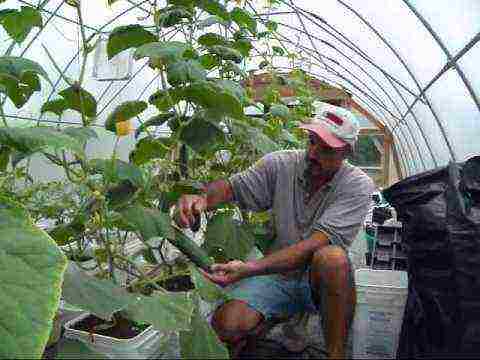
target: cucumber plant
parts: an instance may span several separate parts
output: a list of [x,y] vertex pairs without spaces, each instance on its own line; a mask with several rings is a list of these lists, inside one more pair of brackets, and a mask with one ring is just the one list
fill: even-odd
[[[204,269],[215,260],[244,259],[256,244],[263,250],[267,248],[265,224],[270,221],[269,214],[242,213],[233,205],[226,205],[208,213],[203,245],[201,249],[173,225],[168,211],[182,194],[200,192],[205,182],[229,176],[249,166],[261,156],[276,149],[300,147],[303,140],[294,130],[296,122],[309,115],[314,96],[308,86],[308,76],[300,70],[292,71],[288,76],[274,70],[273,61],[276,56],[292,56],[284,47],[269,44],[275,38],[276,24],[271,21],[261,26],[254,13],[236,2],[209,0],[169,0],[163,8],[152,2],[148,19],[150,25],[122,24],[111,31],[107,43],[108,59],[133,47],[135,61],[147,63],[160,79],[159,86],[144,100],[132,99],[119,104],[105,119],[103,127],[117,137],[115,147],[109,159],[89,158],[85,152],[86,144],[96,138],[97,100],[84,86],[86,64],[99,33],[87,37],[82,27],[81,69],[77,80],[61,75],[67,86],[41,106],[40,113],[53,113],[61,119],[67,110],[79,113],[82,121],[78,126],[14,128],[4,115],[3,106],[8,100],[17,108],[28,107],[30,96],[53,83],[41,65],[24,57],[10,56],[11,49],[0,60],[0,91],[3,95],[0,114],[3,124],[0,128],[0,233],[0,255],[8,264],[0,279],[16,297],[5,297],[0,314],[0,357],[41,356],[61,293],[66,301],[108,321],[118,310],[134,322],[151,324],[158,330],[179,332],[183,357],[226,357],[227,353],[197,309],[199,300],[212,301],[227,295],[198,275],[194,267],[187,268],[180,262],[174,265],[167,261],[164,244],[168,240]],[[16,45],[23,42],[34,28],[43,26],[41,11],[47,0],[34,7],[0,10],[0,22]],[[255,98],[245,67],[254,55],[255,42],[265,40],[267,49],[259,53],[264,59],[262,66],[273,80],[261,98]],[[28,160],[37,154],[64,171],[65,179],[62,183],[39,184],[28,174]],[[158,280],[176,273],[189,272],[196,289],[186,294],[166,294],[156,285]],[[117,151],[123,137],[133,133],[137,142],[127,161],[118,159]],[[299,95],[297,105],[292,109],[282,102],[280,88],[288,85]],[[149,106],[158,112],[133,130],[132,121],[140,116]],[[141,240],[141,261],[128,251],[133,240]],[[75,9],[83,27],[81,4],[79,0],[63,4]],[[34,225],[42,219],[54,224],[44,231]],[[156,129],[167,126],[170,132],[168,137],[157,135]],[[246,108],[258,109],[256,117],[246,116]],[[145,285],[156,290],[151,296],[144,295]],[[52,54],[45,48],[49,60],[58,68]],[[21,27],[14,26],[15,19],[20,19]],[[171,30],[179,35],[167,38]],[[34,328],[28,325],[32,319],[36,319]]]

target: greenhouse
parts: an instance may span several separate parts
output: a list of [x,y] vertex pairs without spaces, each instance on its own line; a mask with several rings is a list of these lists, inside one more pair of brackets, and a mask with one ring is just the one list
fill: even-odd
[[467,0],[0,0],[0,292],[0,358],[122,358],[126,359],[293,358],[480,358],[480,73],[480,1]]

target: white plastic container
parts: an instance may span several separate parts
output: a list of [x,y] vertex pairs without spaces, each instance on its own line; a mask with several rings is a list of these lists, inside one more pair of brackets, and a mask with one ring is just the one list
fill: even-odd
[[408,274],[404,271],[358,269],[355,274],[357,297],[357,304],[353,327],[353,359],[392,359],[396,357],[399,337],[408,290]]
[[65,337],[71,339],[81,341],[88,347],[95,352],[103,354],[108,358],[117,359],[149,359],[156,358],[162,353],[162,346],[169,334],[157,331],[151,326],[133,338],[129,339],[119,339],[101,335],[88,333],[84,331],[73,329],[74,325],[90,315],[88,312],[73,319],[65,324]]

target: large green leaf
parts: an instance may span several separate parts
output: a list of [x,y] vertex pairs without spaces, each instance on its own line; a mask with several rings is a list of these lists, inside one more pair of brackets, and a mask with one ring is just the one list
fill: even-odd
[[195,266],[191,265],[189,267],[191,274],[192,281],[195,286],[196,291],[203,300],[207,302],[214,303],[220,300],[228,301],[232,297],[220,287],[212,282],[208,280],[199,272]]
[[113,111],[107,118],[105,125],[105,129],[116,133],[116,123],[125,121],[137,116],[145,110],[148,106],[147,102],[141,101],[126,101],[116,107]]
[[230,21],[230,15],[225,6],[221,4],[218,0],[196,0],[195,2],[198,7],[210,14],[213,15],[217,16],[226,21]]
[[10,37],[14,39],[19,44],[23,42],[30,32],[33,27],[37,27],[41,28],[43,24],[40,11],[30,6],[22,6],[20,10],[6,9],[0,11],[0,22]]
[[0,198],[0,286],[1,290],[0,305],[0,358],[40,358],[48,339],[52,325],[52,321],[59,304],[62,279],[66,264],[66,258],[50,237],[44,232],[33,225],[27,213],[18,205],[5,198]]
[[184,22],[184,19],[192,19],[192,14],[190,10],[183,6],[170,6],[159,10],[155,13],[154,18],[156,24],[161,27],[167,28]]
[[136,130],[135,132],[135,136],[136,138],[146,129],[151,126],[160,126],[167,122],[168,120],[174,116],[175,116],[175,113],[171,112],[167,113],[164,113],[158,114],[150,118],[139,126]]
[[236,7],[232,10],[231,15],[231,17],[233,21],[237,23],[240,27],[246,27],[251,33],[255,34],[257,31],[257,23],[255,19],[246,11],[245,10],[238,7]]
[[41,108],[41,112],[42,114],[46,112],[52,112],[59,116],[61,116],[65,110],[69,109],[69,105],[68,105],[66,100],[62,98],[58,98],[60,99],[55,99],[44,103]]
[[239,137],[248,143],[263,155],[275,151],[280,150],[279,145],[262,132],[262,130],[248,125],[244,123],[237,122],[233,124],[233,129],[234,135]]
[[32,128],[0,128],[0,144],[7,146],[20,152],[30,154],[47,149],[62,150],[71,150],[81,155],[83,151],[80,142],[68,135],[63,133],[55,128],[51,127],[34,127]]
[[93,139],[98,139],[98,136],[96,132],[92,128],[88,127],[67,127],[62,129],[62,132],[72,137],[82,144],[82,145],[86,144],[88,140]]
[[142,173],[140,169],[134,165],[130,164],[116,158],[113,162],[111,159],[93,159],[89,161],[89,167],[93,173],[98,173],[102,174],[111,182],[115,183],[127,180],[137,187],[141,187],[144,182]]
[[156,36],[143,28],[142,26],[137,24],[132,25],[120,26],[114,29],[111,33],[108,39],[107,48],[107,54],[109,59],[113,58],[117,54],[124,50],[131,48],[137,48],[145,44],[153,42],[157,40]]
[[277,117],[284,118],[284,119],[289,117],[289,109],[286,105],[280,104],[272,104],[270,107],[270,114],[275,117]]
[[67,104],[69,109],[72,109],[84,114],[85,116],[90,117],[95,117],[97,110],[97,103],[94,96],[84,89],[77,85],[73,85],[68,88],[60,92],[59,95],[63,97]]
[[238,39],[231,44],[231,46],[242,54],[242,56],[246,57],[249,56],[250,52],[253,47],[252,43],[248,40],[244,39]]
[[160,90],[152,94],[149,98],[149,103],[157,107],[158,111],[165,111],[169,110],[176,104],[181,100],[180,94],[175,88],[170,90]]
[[198,39],[198,43],[201,45],[209,47],[211,46],[220,45],[224,45],[228,44],[228,41],[222,36],[218,34],[209,32],[211,33],[202,34]]
[[227,24],[228,26],[228,21],[226,21],[218,16],[212,15],[214,16],[209,16],[209,17],[202,20],[198,21],[197,26],[199,29],[203,29],[210,26],[218,24],[226,26]]
[[181,60],[171,64],[167,66],[167,78],[169,83],[174,86],[187,83],[206,79],[206,71],[198,61],[194,60]]
[[202,55],[201,55],[199,59],[200,62],[205,69],[210,70],[220,65],[220,59],[216,56],[212,54],[207,53]]
[[194,311],[191,324],[192,330],[190,331],[181,331],[179,341],[180,339],[181,355],[183,359],[229,359],[229,354],[227,349],[218,338],[215,332],[206,320],[201,314],[197,305]]
[[121,213],[126,222],[135,227],[142,236],[143,240],[146,241],[153,237],[164,237],[171,236],[173,229],[170,223],[171,221],[169,215],[160,211],[143,207],[138,205],[136,206],[132,206],[126,209]]
[[244,88],[237,82],[231,80],[221,79],[220,80],[216,80],[215,83],[223,89],[231,94],[236,98],[244,105],[248,105],[248,97],[246,92]]
[[183,128],[180,136],[180,140],[191,147],[191,148],[197,152],[201,152],[207,148],[211,145],[221,140],[224,135],[223,131],[215,124],[198,116],[196,116]]
[[219,82],[205,81],[199,81],[177,90],[179,97],[202,106],[206,109],[214,111],[218,113],[228,115],[237,118],[243,117],[243,108],[240,100],[232,92],[230,88],[224,86],[225,84]]
[[164,158],[168,152],[170,148],[170,144],[171,140],[168,138],[161,138],[157,139],[150,137],[145,137],[138,141],[135,148],[130,155],[130,159],[135,165],[140,166],[144,164],[153,159]]
[[17,108],[22,107],[29,99],[34,92],[42,90],[38,75],[40,75],[50,82],[50,80],[44,69],[37,63],[25,58],[10,56],[0,57],[0,93],[4,93],[7,95]]
[[190,322],[194,307],[190,294],[186,293],[163,293],[157,292],[151,297],[135,295],[136,300],[129,305],[126,310],[129,318],[139,323],[145,323],[153,325],[154,328],[161,331],[177,331],[190,329]]
[[217,247],[223,249],[227,258],[234,259],[244,260],[254,246],[254,239],[245,226],[237,222],[231,213],[218,213],[209,222],[206,233],[204,246],[208,252],[215,251]]
[[236,63],[240,63],[243,59],[243,57],[241,53],[237,50],[233,48],[221,45],[215,45],[213,46],[208,48],[208,51],[216,55],[225,60],[230,60],[235,62]]
[[176,41],[167,41],[163,42],[152,42],[141,46],[136,50],[134,54],[134,58],[138,60],[139,59],[147,57],[155,64],[168,64],[180,60],[185,52],[190,48],[188,44]]
[[99,279],[88,275],[84,272],[73,262],[69,262],[64,278],[62,294],[63,298],[69,303],[80,308],[90,312],[103,319],[110,320],[114,313],[127,307],[132,300],[130,296],[125,289],[117,286],[112,281]]

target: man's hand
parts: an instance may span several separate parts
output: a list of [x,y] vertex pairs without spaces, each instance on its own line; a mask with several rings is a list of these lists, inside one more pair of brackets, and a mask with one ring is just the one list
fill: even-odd
[[207,200],[206,196],[198,195],[183,195],[178,202],[179,218],[180,222],[179,225],[183,227],[191,227],[195,222],[195,216],[199,215],[207,209]]
[[250,264],[238,260],[234,260],[229,262],[225,264],[215,264],[211,266],[211,273],[202,272],[208,279],[220,286],[224,287],[234,283],[244,278],[251,276],[251,268]]

